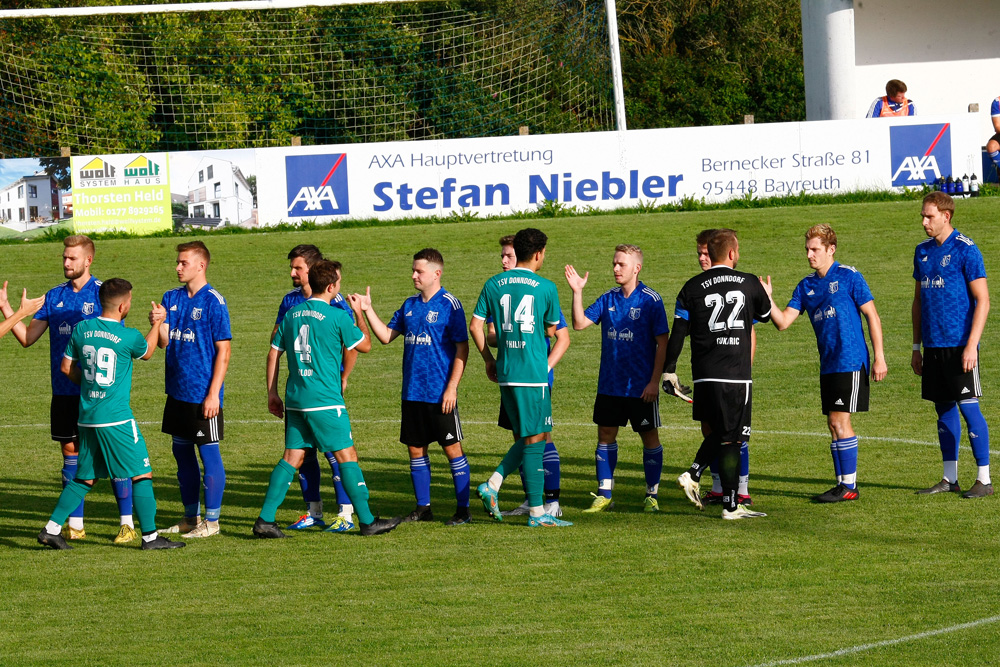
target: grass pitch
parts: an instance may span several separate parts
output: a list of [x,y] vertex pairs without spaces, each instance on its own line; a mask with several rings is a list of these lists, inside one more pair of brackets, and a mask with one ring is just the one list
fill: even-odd
[[[665,467],[658,515],[644,515],[640,440],[629,430],[621,431],[614,512],[583,515],[594,487],[592,406],[601,339],[597,328],[577,333],[555,376],[555,439],[562,458],[562,501],[569,530],[528,530],[523,516],[494,525],[473,502],[474,524],[453,528],[442,525],[454,510],[450,476],[442,451],[431,448],[435,524],[405,525],[383,538],[305,532],[282,541],[260,542],[249,536],[272,468],[282,452],[282,424],[266,412],[263,368],[277,305],[288,286],[286,252],[297,243],[314,243],[344,264],[344,292],[372,287],[376,309],[385,320],[411,292],[410,257],[420,247],[435,246],[446,256],[444,284],[471,311],[483,281],[499,269],[497,238],[522,226],[513,221],[206,238],[213,255],[208,278],[229,300],[235,338],[225,397],[227,485],[220,538],[192,542],[182,551],[152,554],[111,545],[118,521],[109,485],[103,481],[88,498],[87,539],[63,555],[34,544],[58,494],[59,451],[48,435],[48,341],[23,351],[11,337],[0,343],[0,663],[299,664],[799,664],[945,664],[984,664],[1000,655],[999,501],[912,495],[941,478],[933,407],[919,399],[919,379],[909,370],[913,246],[924,238],[916,202],[532,220],[551,237],[544,274],[557,282],[567,316],[571,298],[561,271],[566,262],[592,274],[584,295],[587,304],[612,285],[611,258],[617,242],[639,243],[646,251],[642,279],[671,305],[683,282],[697,271],[693,236],[704,227],[730,226],[740,230],[742,270],[772,275],[782,306],[807,271],[802,234],[812,223],[831,222],[841,238],[837,260],[858,267],[870,283],[884,326],[890,376],[872,389],[872,412],[854,417],[860,444],[859,502],[814,506],[809,498],[833,485],[828,436],[819,403],[818,357],[807,317],[783,333],[759,325],[750,485],[756,506],[770,515],[765,519],[724,524],[715,510],[696,512],[672,482],[693,457],[700,439],[687,405],[665,398],[661,402]],[[408,512],[414,505],[404,447],[397,442],[402,341],[361,356],[346,397],[374,509],[384,516]],[[173,286],[174,238],[99,242],[94,274],[125,277],[135,284],[133,326],[144,322],[145,305]],[[182,513],[168,437],[161,434],[162,355],[136,369],[132,404],[151,450],[161,526],[171,525]],[[474,484],[485,479],[509,444],[495,424],[499,395],[474,351],[459,396]],[[11,292],[36,294],[61,281],[58,243],[0,247]],[[1000,246],[994,231],[1000,199],[959,201],[956,227],[976,240],[993,271]],[[997,433],[998,331],[992,316],[982,343],[983,410]],[[294,483],[277,519],[288,524],[302,512],[301,494]],[[963,442],[960,481],[967,487],[974,479],[974,460]],[[505,509],[521,502],[518,481],[512,478],[500,494]],[[332,509],[332,486],[325,471],[322,491]],[[689,379],[686,352],[678,368]]]

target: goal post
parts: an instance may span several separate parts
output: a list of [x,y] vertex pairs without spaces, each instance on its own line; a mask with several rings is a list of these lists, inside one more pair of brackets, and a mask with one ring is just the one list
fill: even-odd
[[423,0],[238,0],[229,2],[0,10],[0,157],[55,155],[65,146],[75,153],[196,150],[303,144],[321,144],[516,135],[526,125],[532,134],[625,129],[614,0],[476,0],[447,4]]

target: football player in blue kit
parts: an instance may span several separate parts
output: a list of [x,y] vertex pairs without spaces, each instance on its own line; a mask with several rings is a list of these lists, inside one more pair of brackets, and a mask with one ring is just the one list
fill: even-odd
[[[851,413],[869,411],[869,378],[880,382],[887,374],[881,323],[871,292],[861,273],[853,267],[839,264],[834,258],[837,248],[837,235],[829,224],[817,224],[805,233],[805,248],[809,265],[815,271],[799,282],[786,308],[782,310],[774,303],[770,278],[763,284],[771,300],[771,318],[778,330],[786,330],[803,311],[811,319],[820,356],[820,387],[822,408],[832,437],[831,447],[836,485],[813,499],[819,503],[830,503],[855,500],[859,497],[857,482],[858,440],[851,423]],[[867,322],[875,360],[870,359],[861,321],[862,314]]]
[[440,285],[444,261],[440,251],[425,247],[413,256],[411,279],[418,293],[407,298],[386,325],[378,316],[371,303],[370,286],[365,295],[357,295],[374,337],[385,345],[400,337],[404,339],[400,442],[408,446],[411,477],[416,498],[416,507],[403,521],[432,521],[430,464],[427,445],[435,441],[441,445],[449,461],[456,499],[456,512],[445,525],[454,526],[469,523],[470,467],[462,448],[462,431],[457,402],[457,392],[469,355],[468,334],[464,310],[459,300]]
[[643,252],[637,245],[621,244],[615,248],[612,265],[614,279],[618,286],[607,291],[584,311],[582,292],[588,281],[589,271],[581,277],[572,265],[565,266],[566,279],[572,291],[572,321],[574,330],[579,331],[598,323],[601,328],[601,358],[597,392],[592,419],[598,427],[598,441],[595,457],[598,491],[586,512],[600,512],[613,507],[612,494],[617,456],[609,457],[609,450],[617,451],[617,435],[620,427],[630,423],[643,442],[643,463],[646,486],[644,512],[659,512],[658,493],[663,463],[663,452],[657,431],[661,425],[658,402],[661,373],[665,358],[669,330],[665,309],[660,295],[640,281],[638,277],[643,265]]
[[[287,528],[291,530],[303,530],[314,526],[332,532],[345,532],[354,528],[353,515],[354,509],[342,484],[339,464],[332,451],[323,453],[330,466],[339,508],[338,515],[328,526],[323,517],[323,506],[320,490],[321,473],[316,448],[305,448],[302,464],[297,474],[308,511]],[[309,269],[320,259],[324,259],[319,249],[312,244],[299,244],[287,254],[293,288],[283,297],[271,337],[272,341],[284,316],[292,308],[311,298],[312,294],[308,278]],[[339,308],[354,317],[350,304],[340,293],[342,270],[340,262],[332,261],[337,273],[337,281],[334,287],[335,293],[331,300],[331,306]],[[347,380],[357,360],[357,351],[344,349],[341,376],[342,392],[346,391]]]
[[[61,445],[63,458],[62,481],[63,488],[76,477],[79,455],[78,419],[80,400],[80,387],[68,379],[61,371],[62,358],[75,326],[80,322],[101,316],[99,293],[101,283],[89,271],[95,255],[95,245],[89,237],[82,235],[70,235],[63,240],[64,248],[62,256],[63,272],[67,281],[46,292],[44,303],[27,327],[18,320],[12,327],[13,334],[23,347],[29,347],[37,341],[48,328],[49,333],[52,397],[50,409],[51,437]],[[132,514],[132,480],[128,478],[113,478],[112,485],[119,509],[120,528],[114,543],[125,544],[137,539]],[[68,521],[67,536],[71,539],[82,539],[86,537],[83,520],[84,507],[82,499],[79,506],[72,511]],[[14,313],[4,294],[0,301],[0,311],[9,319]]]
[[[163,413],[162,432],[172,436],[173,453],[178,465],[177,475],[184,511],[184,520],[163,532],[182,533],[189,538],[203,538],[219,534],[219,521],[226,478],[220,448],[224,427],[223,414],[224,380],[229,364],[232,337],[228,307],[223,296],[208,283],[206,274],[211,255],[203,242],[194,241],[177,245],[176,275],[183,285],[163,294],[162,304],[167,312],[166,321],[160,325],[158,346],[166,349],[165,384],[167,399]],[[201,520],[200,499],[202,486],[205,490],[206,517]],[[196,446],[204,468],[204,475],[199,467]]]
[[913,343],[911,368],[921,378],[922,398],[934,402],[938,418],[938,434],[943,460],[943,477],[940,482],[917,493],[961,492],[958,480],[958,457],[961,428],[960,414],[965,420],[972,449],[978,468],[977,480],[962,497],[976,499],[994,494],[990,474],[989,430],[978,404],[982,391],[979,377],[978,348],[989,313],[989,296],[983,255],[973,241],[953,228],[954,200],[943,192],[932,192],[924,198],[921,213],[922,224],[928,239],[917,245],[914,257],[915,292],[912,309]]

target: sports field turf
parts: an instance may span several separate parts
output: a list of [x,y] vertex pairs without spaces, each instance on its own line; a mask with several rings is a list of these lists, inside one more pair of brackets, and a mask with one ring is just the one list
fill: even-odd
[[[492,524],[474,499],[474,524],[449,529],[442,524],[453,512],[452,483],[442,451],[431,448],[435,524],[405,524],[389,535],[373,538],[312,532],[264,543],[250,537],[270,472],[282,451],[282,423],[267,414],[263,375],[268,339],[280,297],[290,288],[285,253],[297,243],[314,243],[344,264],[344,292],[372,287],[376,309],[385,320],[411,292],[409,258],[419,247],[436,246],[446,257],[444,284],[471,312],[483,280],[499,269],[497,238],[527,224],[488,222],[209,238],[211,283],[228,298],[233,321],[233,355],[226,387],[223,456],[229,471],[220,536],[160,555],[112,546],[117,513],[106,481],[88,497],[87,539],[63,555],[34,543],[57,499],[60,456],[48,433],[48,344],[22,350],[10,336],[0,344],[0,663],[169,664],[729,664],[988,664],[1000,660],[1000,496],[978,501],[912,493],[942,477],[933,406],[919,399],[919,379],[909,370],[913,246],[924,238],[916,202],[741,211],[571,218],[532,222],[551,238],[543,273],[557,282],[568,317],[571,297],[562,274],[566,262],[591,272],[585,303],[611,286],[611,259],[616,242],[638,243],[646,252],[642,280],[662,294],[670,315],[678,288],[697,271],[693,236],[704,227],[730,226],[740,230],[742,270],[773,276],[782,306],[807,270],[802,233],[815,222],[832,222],[841,239],[837,260],[859,267],[870,284],[885,328],[889,377],[872,388],[872,412],[854,418],[860,442],[859,502],[817,506],[809,498],[833,485],[828,434],[820,411],[816,341],[805,316],[786,333],[758,325],[750,489],[765,519],[723,523],[717,510],[695,511],[672,482],[691,462],[700,440],[686,403],[661,399],[665,467],[658,515],[642,514],[643,481],[639,439],[629,430],[621,432],[614,512],[582,515],[595,488],[593,407],[600,341],[598,328],[572,334],[572,345],[556,372],[554,437],[562,458],[562,504],[572,529],[529,530],[523,516]],[[347,394],[355,439],[376,510],[384,516],[407,513],[414,505],[404,447],[397,443],[401,340],[360,358]],[[99,242],[93,270],[99,278],[125,277],[135,284],[133,325],[144,323],[149,301],[175,285],[173,239]],[[177,521],[181,510],[168,437],[159,433],[164,361],[159,354],[136,370],[132,405],[150,446],[162,527]],[[459,400],[474,485],[485,479],[509,444],[495,424],[499,396],[473,350]],[[1,247],[3,278],[35,295],[62,280],[57,243]],[[959,202],[955,224],[983,250],[988,272],[1000,268],[1000,198]],[[982,345],[983,412],[1000,439],[998,325],[992,315]],[[296,482],[277,517],[288,524],[303,511]],[[976,468],[964,441],[959,481],[971,485]],[[505,509],[522,501],[516,477],[500,493]],[[691,377],[686,351],[679,366],[682,381]],[[323,496],[333,498],[327,469]]]

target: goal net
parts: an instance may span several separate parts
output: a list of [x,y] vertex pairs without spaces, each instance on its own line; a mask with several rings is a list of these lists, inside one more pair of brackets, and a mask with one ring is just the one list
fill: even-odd
[[512,135],[526,125],[531,133],[576,132],[614,129],[614,107],[605,3],[585,0],[487,0],[456,3],[403,2],[280,9],[111,14],[11,18],[0,11],[0,157],[56,155],[63,146],[78,154],[215,149],[288,145],[298,138],[304,145]]

